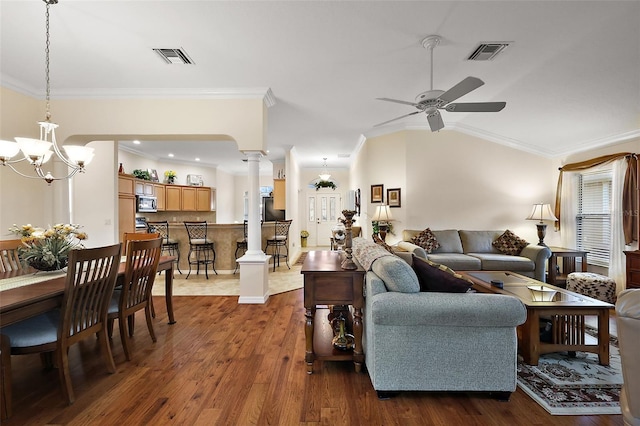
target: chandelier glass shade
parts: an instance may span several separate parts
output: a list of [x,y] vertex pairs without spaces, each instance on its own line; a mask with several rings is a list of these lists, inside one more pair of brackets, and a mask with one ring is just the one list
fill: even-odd
[[[0,165],[9,167],[19,175],[29,178],[42,179],[49,183],[58,180],[70,178],[79,172],[84,172],[84,167],[90,163],[94,155],[94,149],[86,146],[72,145],[63,146],[66,157],[61,151],[56,141],[55,130],[58,125],[50,121],[51,116],[50,109],[50,78],[49,74],[50,62],[50,39],[49,8],[51,4],[57,4],[58,0],[43,0],[46,5],[46,43],[45,54],[46,96],[46,116],[45,121],[39,122],[40,130],[40,135],[39,139],[16,137],[14,142],[0,139]],[[51,173],[42,169],[43,165],[49,161],[54,154],[71,170],[67,175],[60,177],[54,177]],[[16,169],[13,164],[27,160],[34,168],[34,175],[25,174]],[[23,156],[13,160],[21,151]]]
[[322,172],[319,175],[320,180],[323,181],[329,181],[329,180],[331,176],[329,172],[328,171],[327,164],[326,162],[327,158],[323,158],[324,161],[323,166]]

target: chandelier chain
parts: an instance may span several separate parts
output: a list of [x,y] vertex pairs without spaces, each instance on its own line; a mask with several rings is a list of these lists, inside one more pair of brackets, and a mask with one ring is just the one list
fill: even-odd
[[51,117],[50,108],[50,11],[49,13],[50,3],[46,1],[46,36],[45,59],[45,65],[46,87],[46,113],[45,118],[48,123]]

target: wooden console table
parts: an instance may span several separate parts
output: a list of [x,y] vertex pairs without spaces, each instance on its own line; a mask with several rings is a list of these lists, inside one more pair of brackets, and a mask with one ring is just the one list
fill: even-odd
[[[365,271],[359,264],[357,270],[346,270],[341,268],[342,256],[339,252],[329,251],[310,251],[303,264],[301,272],[304,276],[304,302],[306,322],[305,327],[306,347],[305,358],[308,374],[313,374],[313,365],[315,360],[354,361],[356,372],[360,372],[364,361],[364,354],[362,346],[362,334],[363,330],[362,315],[362,309],[364,304],[363,289]],[[349,305],[353,307],[353,324],[354,346],[353,350],[341,350],[333,347],[332,340],[334,336],[333,331],[328,319],[329,305]]]
[[[549,259],[549,263],[547,283],[564,288],[566,285],[566,279],[568,274],[576,271],[575,262],[576,258],[581,258],[581,266],[582,272],[587,272],[587,252],[578,250],[558,247],[548,247],[551,251],[551,256]],[[563,261],[562,273],[558,274],[557,270],[558,260],[559,256]]]

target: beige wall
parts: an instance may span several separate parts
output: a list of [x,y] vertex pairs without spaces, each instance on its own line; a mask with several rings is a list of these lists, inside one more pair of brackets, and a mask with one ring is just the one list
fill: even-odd
[[[531,242],[538,242],[535,223],[524,219],[530,214],[532,204],[539,202],[553,203],[555,193],[554,161],[453,131],[442,131],[435,133],[427,131],[404,131],[368,139],[358,153],[351,171],[354,184],[362,190],[364,236],[371,233],[370,218],[375,210],[375,204],[370,203],[370,185],[383,183],[385,198],[387,188],[401,188],[402,207],[392,209],[394,231],[395,235],[387,235],[387,243],[394,243],[401,239],[403,229],[469,229],[473,230],[496,229],[509,229]],[[559,238],[549,227],[545,241],[549,244],[559,243]]]

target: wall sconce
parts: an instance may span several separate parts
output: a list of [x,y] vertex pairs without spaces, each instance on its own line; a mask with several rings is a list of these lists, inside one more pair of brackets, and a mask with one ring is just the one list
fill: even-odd
[[530,285],[526,287],[530,290],[533,301],[544,302],[548,302],[553,301],[555,295],[557,291],[545,286],[541,285]]
[[534,205],[531,214],[525,220],[537,220],[540,222],[536,224],[537,228],[537,233],[539,240],[538,245],[542,246],[546,246],[544,239],[546,235],[546,229],[547,225],[543,221],[556,221],[558,220],[552,212],[550,204],[539,203]]

